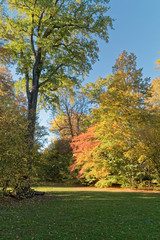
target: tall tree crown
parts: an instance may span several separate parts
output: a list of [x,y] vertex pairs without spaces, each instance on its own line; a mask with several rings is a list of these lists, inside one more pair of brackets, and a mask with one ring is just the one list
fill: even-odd
[[105,14],[108,10],[107,4],[108,0],[77,1],[75,0],[51,0],[47,1],[41,0],[28,0],[24,1],[16,0],[8,0],[5,7],[9,15],[3,14],[3,18],[0,23],[1,30],[0,35],[1,38],[7,40],[4,47],[12,52],[12,58],[18,65],[17,70],[21,73],[26,75],[31,80],[33,77],[34,73],[33,69],[35,64],[39,64],[36,70],[41,78],[40,77],[39,87],[47,86],[50,90],[59,85],[64,84],[63,79],[68,85],[70,81],[76,81],[76,76],[86,73],[91,69],[91,64],[98,58],[98,54],[97,36],[108,42],[108,27],[112,27],[112,19]]

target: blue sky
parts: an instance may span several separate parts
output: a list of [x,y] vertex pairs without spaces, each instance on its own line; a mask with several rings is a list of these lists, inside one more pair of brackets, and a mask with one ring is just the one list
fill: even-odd
[[[100,52],[99,53],[99,61],[93,65],[93,68],[89,75],[85,80],[85,82],[95,82],[99,76],[104,77],[108,75],[112,72],[112,68],[118,55],[122,53],[123,50],[125,50],[129,53],[133,52],[137,57],[137,64],[139,68],[143,68],[144,77],[151,77],[152,80],[159,75],[158,70],[155,70],[155,62],[160,56],[157,52],[160,52],[160,0],[110,0],[110,9],[108,13],[111,17],[115,19],[113,25],[115,30],[109,30],[109,42],[107,45],[104,41],[99,41]],[[49,128],[49,122],[51,122],[52,118],[50,114],[43,111],[41,111],[40,118],[40,124],[44,125]],[[49,140],[52,136],[52,133],[49,137]]]

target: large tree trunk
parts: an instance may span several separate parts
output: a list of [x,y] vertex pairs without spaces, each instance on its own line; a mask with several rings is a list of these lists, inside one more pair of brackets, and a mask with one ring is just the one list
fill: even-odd
[[33,73],[32,84],[32,88],[30,92],[29,89],[29,78],[27,74],[26,75],[26,91],[28,99],[28,136],[27,138],[29,150],[30,150],[33,148],[34,144],[35,126],[36,122],[36,116],[37,104],[38,96],[39,84],[39,80],[41,72],[41,52],[37,57],[35,63],[33,67]]
[[39,65],[40,67],[40,61],[37,57],[37,59],[35,62],[33,69],[32,87],[31,91],[29,88],[29,84],[30,78],[29,80],[29,76],[26,72],[26,90],[28,101],[28,125],[26,141],[27,141],[28,154],[27,159],[28,157],[28,172],[24,177],[24,181],[26,182],[25,187],[19,189],[18,187],[15,194],[16,199],[18,196],[19,198],[24,197],[22,198],[27,197],[27,198],[32,197],[34,196],[34,192],[31,188],[30,183],[30,175],[32,168],[32,150],[34,146],[35,127],[36,123],[36,117],[37,103],[38,97],[39,83],[39,79],[41,71]]
[[30,95],[30,97],[28,101],[28,140],[27,138],[29,150],[31,150],[33,148],[34,144],[35,126],[36,122],[36,111],[37,107],[38,91],[38,87],[36,90],[35,86]]
[[28,87],[28,91],[27,96],[28,94],[28,123],[27,138],[27,142],[28,148],[29,158],[28,162],[29,170],[32,169],[32,157],[29,155],[32,155],[32,151],[34,144],[35,128],[36,122],[36,118],[37,102],[38,98],[39,82],[40,73],[39,66],[40,61],[38,60],[36,60],[36,61],[33,68],[33,72],[32,87],[31,91],[29,91],[29,85]]

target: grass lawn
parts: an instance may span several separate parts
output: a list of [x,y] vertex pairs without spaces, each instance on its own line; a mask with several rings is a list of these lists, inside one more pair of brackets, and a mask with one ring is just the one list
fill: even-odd
[[49,192],[43,197],[37,197],[33,199],[20,201],[20,202],[13,200],[6,200],[0,199],[0,240],[14,240],[18,239],[25,240],[29,240],[33,239],[40,240],[50,240],[54,239],[65,240],[120,240],[160,240],[160,193],[120,192],[110,192],[92,189],[93,188],[62,188],[52,187],[46,188],[44,187],[38,190],[45,190]]

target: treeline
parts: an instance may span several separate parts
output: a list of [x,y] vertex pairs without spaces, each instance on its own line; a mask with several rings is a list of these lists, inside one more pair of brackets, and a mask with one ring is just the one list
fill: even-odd
[[[4,193],[9,189],[13,190],[8,194],[18,198],[31,197],[35,194],[32,188],[33,180],[90,184],[103,187],[118,184],[125,186],[138,186],[148,184],[159,184],[160,169],[159,152],[159,102],[159,79],[152,80],[143,78],[142,69],[137,69],[135,56],[124,51],[118,58],[113,68],[112,74],[103,79],[98,79],[95,83],[91,83],[80,89],[81,83],[85,76],[89,74],[93,64],[98,59],[99,39],[109,42],[109,31],[113,26],[113,19],[108,15],[109,1],[104,0],[78,1],[73,0],[67,1],[30,1],[8,0],[1,2],[0,7],[0,126],[0,183]],[[54,119],[51,125],[51,131],[57,134],[57,139],[46,149],[42,152],[43,143],[41,140],[45,133],[45,129],[38,125],[37,116],[39,107],[48,105],[54,107]],[[24,93],[17,94],[14,88],[15,83],[6,67],[11,69],[12,65],[20,76],[15,85]],[[159,67],[159,59],[156,66]]]
[[142,69],[138,69],[136,63],[136,56],[123,51],[116,61],[111,74],[105,78],[100,78],[94,83],[89,83],[80,89],[68,88],[62,88],[58,90],[59,100],[53,106],[56,111],[50,130],[58,137],[47,148],[42,151],[43,145],[43,139],[46,133],[44,128],[39,126],[37,122],[34,143],[32,150],[28,150],[27,134],[28,122],[27,118],[26,99],[22,93],[15,94],[14,83],[8,70],[5,66],[0,68],[0,143],[1,147],[0,154],[0,184],[5,193],[8,188],[12,188],[16,195],[27,195],[26,191],[31,191],[27,194],[32,195],[30,185],[38,181],[64,182],[62,183],[93,185],[100,187],[116,186],[129,187],[158,186],[160,183],[160,81],[159,77],[151,81],[151,78],[143,78]]
[[142,69],[137,69],[136,56],[123,51],[116,61],[111,74],[104,79],[100,78],[94,83],[89,83],[79,91],[71,94],[69,91],[60,91],[60,100],[56,116],[51,124],[51,131],[58,135],[57,140],[44,150],[42,155],[41,170],[39,176],[43,176],[42,179],[51,181],[79,183],[101,187],[116,186],[131,187],[158,186],[160,183],[160,79],[143,78]]
[[[30,180],[32,175],[37,177],[43,175],[36,170],[41,168],[41,164],[38,164],[37,157],[41,163],[41,155],[38,150],[39,142],[39,138],[37,134],[43,135],[36,123],[38,110],[41,105],[57,104],[59,99],[58,93],[64,89],[69,89],[72,93],[74,88],[79,87],[82,81],[92,68],[92,64],[98,60],[98,56],[99,48],[98,39],[103,40],[106,44],[109,40],[109,29],[112,29],[112,25],[113,19],[108,15],[109,5],[109,1],[104,0],[78,1],[74,0],[66,1],[55,0],[47,1],[42,0],[34,1],[26,0],[24,1],[16,0],[1,1],[0,8],[0,64],[9,68],[13,66],[19,76],[18,80],[16,83],[17,87],[25,93],[25,102],[26,111],[21,114],[21,101],[17,101],[17,96],[13,96],[11,100],[3,108],[5,112],[7,121],[11,118],[8,124],[8,138],[5,130],[2,130],[2,136],[5,135],[10,144],[4,142],[1,153],[0,166],[1,176],[4,176],[2,181],[3,189],[6,189],[5,184],[13,189],[12,193],[16,197],[21,195],[33,197]],[[5,124],[5,119],[2,111],[1,120]],[[74,135],[73,130],[70,125],[71,135]],[[6,98],[2,92],[2,101]],[[77,128],[81,127],[77,121]],[[19,119],[14,121],[14,116]],[[12,176],[14,180],[8,179]],[[2,78],[7,76],[2,74]],[[12,108],[17,109],[12,112]],[[11,113],[7,117],[7,112]],[[78,128],[78,133],[82,132]]]

